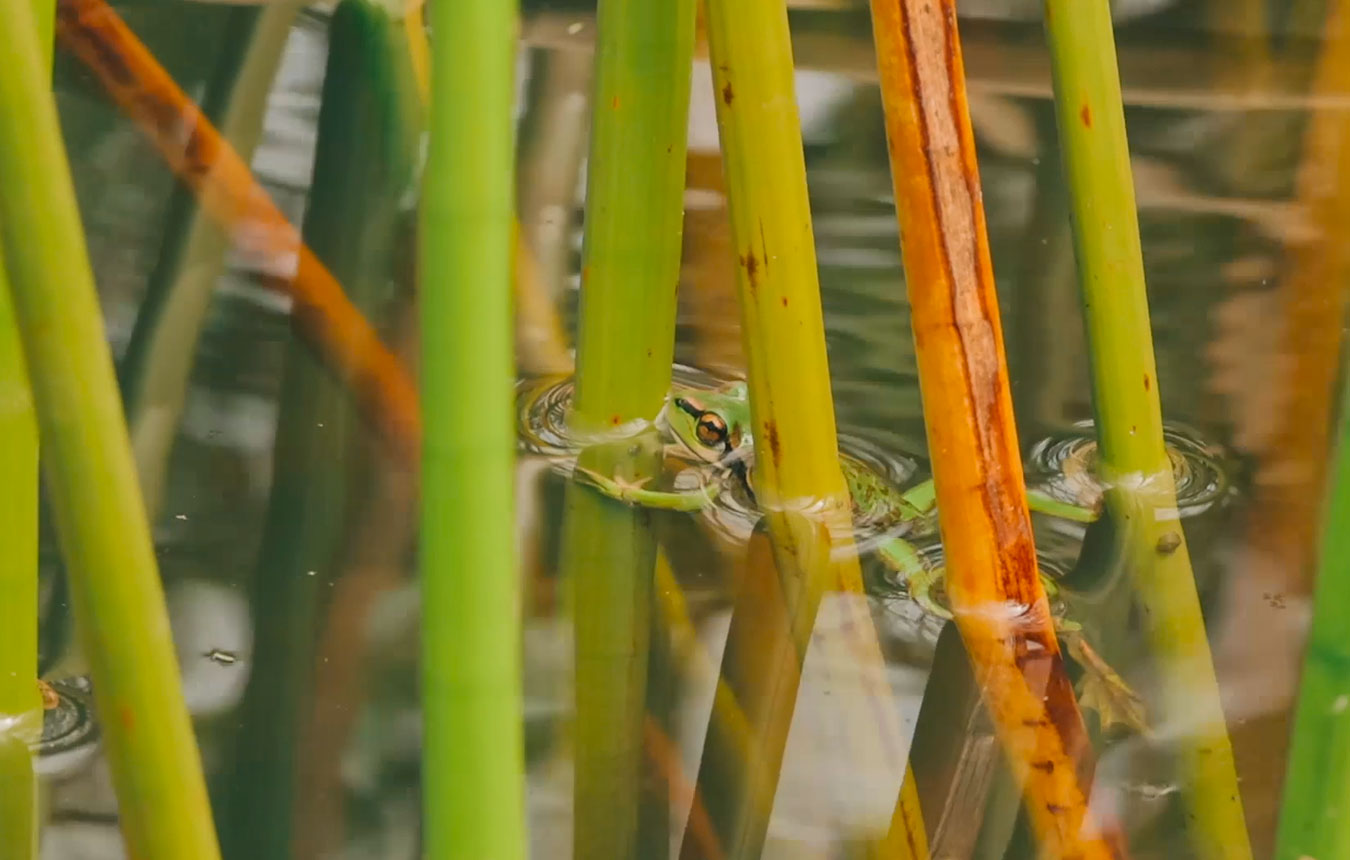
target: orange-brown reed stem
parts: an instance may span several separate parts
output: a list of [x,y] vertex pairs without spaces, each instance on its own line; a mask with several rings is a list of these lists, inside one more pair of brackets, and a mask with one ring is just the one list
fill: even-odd
[[299,234],[256,181],[249,168],[105,0],[57,0],[58,42],[92,70],[118,105],[142,128],[180,179],[197,193],[202,208],[228,231],[236,247],[272,277],[268,280],[293,300],[292,321],[299,336],[309,343],[355,396],[361,413],[409,463],[418,457],[421,429],[416,389],[405,369],[385,346],[376,331],[346,297],[336,279],[300,239]]
[[947,586],[955,618],[1012,767],[1024,791],[1030,820],[1048,857],[1107,858],[1115,856],[1090,817],[1086,803],[1094,759],[1054,632],[1048,601],[1039,576],[1021,466],[957,30],[955,0],[872,0],[872,13],[925,417],[947,557]]

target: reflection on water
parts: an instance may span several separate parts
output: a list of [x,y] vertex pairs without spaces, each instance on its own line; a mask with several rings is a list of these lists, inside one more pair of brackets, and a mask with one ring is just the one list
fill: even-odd
[[[1027,485],[1042,489],[1065,501],[1094,506],[1099,503],[1102,493],[1110,487],[1097,474],[1097,446],[1091,419],[1076,424],[1071,432],[1045,439],[1032,446],[1027,465]],[[1235,492],[1232,473],[1236,466],[1219,446],[1207,443],[1194,432],[1175,424],[1168,424],[1164,429],[1164,438],[1172,466],[1178,509],[1182,518],[1196,516],[1230,499]]]
[[[1243,90],[1235,41],[1197,3],[1119,2],[1121,53],[1164,408],[1180,503],[1223,678],[1257,856],[1265,856],[1280,776],[1289,661],[1301,638],[1301,567],[1258,586],[1247,548],[1261,541],[1261,522],[1232,528],[1251,503],[1245,475],[1258,470],[1278,432],[1286,339],[1277,329],[1287,246],[1317,234],[1293,189],[1319,24],[1293,11],[1274,17],[1286,46],[1269,57],[1273,73]],[[278,656],[253,653],[250,594],[274,465],[271,455],[288,331],[284,305],[237,259],[219,284],[197,351],[157,532],[184,677],[213,784],[228,780],[242,692],[255,667]],[[1091,504],[1098,494],[1082,326],[1036,1],[962,1],[975,128],[1028,481],[1067,501]],[[799,61],[813,70],[800,87],[822,291],[842,453],[895,487],[909,488],[925,478],[926,448],[877,92],[869,74],[871,43],[857,4],[835,3],[794,17]],[[323,833],[350,858],[416,856],[417,764],[415,551],[371,539],[323,568],[347,572],[324,582],[314,687],[302,710],[323,728],[317,789],[297,802],[297,833]],[[562,493],[578,447],[565,422],[570,383],[532,379],[521,384],[520,531],[526,587],[526,734],[534,857],[567,857],[571,843],[573,638],[558,566]],[[171,183],[153,155],[68,65],[60,65],[58,88],[112,343],[122,351],[155,263]],[[852,667],[809,656],[770,827],[766,858],[838,857],[888,819],[898,778],[882,764],[846,771],[836,754],[839,709],[869,707],[846,682]],[[674,770],[691,780],[697,766],[733,594],[758,515],[752,499],[735,485],[699,516],[665,513],[655,518],[685,620],[683,682],[669,727]],[[685,386],[712,387],[739,370],[734,287],[725,236],[710,99],[696,96],[676,377]],[[255,170],[292,219],[304,210],[324,50],[323,15],[300,17],[269,104]],[[47,720],[80,756],[62,758],[46,857],[119,857],[106,770],[94,759],[86,687],[62,682],[62,704]],[[864,523],[858,540],[895,706],[911,733],[932,671],[949,671],[940,618],[922,610],[872,551],[891,531]],[[1082,595],[1080,560],[1098,549],[1095,529],[1037,517],[1038,552],[1059,613],[1117,637],[1101,650],[1131,680],[1148,677],[1149,667],[1130,639],[1116,570],[1099,575]],[[1118,810],[1139,836],[1134,857],[1185,858],[1166,750],[1135,737],[1104,748],[1093,803]],[[207,4],[128,8],[128,17],[190,92],[200,93],[216,57],[194,56],[185,43],[211,44],[225,11]],[[559,307],[569,327],[575,318],[580,209],[571,175],[539,191],[525,229],[547,247]],[[535,11],[525,22],[525,73],[581,76],[591,18],[570,9]],[[567,105],[525,104],[526,152],[550,153],[541,141],[577,139],[576,80],[521,88],[533,98],[573,99]],[[391,489],[352,517],[372,534],[400,534],[412,527],[410,508],[371,528]],[[522,176],[576,168],[574,152],[522,167]],[[1239,619],[1273,631],[1260,656],[1234,647],[1252,638]],[[678,840],[691,799],[672,788],[673,839]],[[940,565],[942,545],[931,535],[914,542],[922,559]],[[84,671],[74,645],[51,672],[55,678]]]

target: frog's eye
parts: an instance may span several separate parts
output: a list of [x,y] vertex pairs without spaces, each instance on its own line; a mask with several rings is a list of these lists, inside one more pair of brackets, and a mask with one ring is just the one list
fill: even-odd
[[718,445],[725,441],[728,432],[726,423],[720,416],[710,413],[706,413],[698,419],[696,427],[697,437],[701,443],[710,446]]

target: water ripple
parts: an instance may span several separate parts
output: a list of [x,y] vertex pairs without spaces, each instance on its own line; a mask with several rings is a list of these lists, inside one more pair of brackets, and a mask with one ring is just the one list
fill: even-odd
[[[521,453],[548,458],[557,473],[569,477],[584,441],[580,434],[568,426],[567,420],[575,385],[571,376],[525,379],[517,386],[517,406],[519,441]],[[847,433],[839,433],[840,458],[852,461],[855,467],[871,472],[896,488],[897,493],[912,481],[918,470],[918,460],[893,453],[865,438]],[[760,517],[760,510],[742,482],[724,479],[716,500],[704,513],[712,527],[728,538],[743,540],[748,538]],[[673,372],[674,382],[683,387],[714,390],[730,381],[690,367],[676,365]],[[875,522],[863,515],[859,519],[854,537],[861,552],[878,540],[884,539],[896,531],[895,524]],[[672,488],[678,490],[696,490],[700,481],[719,480],[706,465],[697,464],[673,476]]]
[[[912,607],[913,596],[908,585],[893,568],[879,561],[867,565],[864,580],[867,593],[879,601],[889,611],[907,614]],[[1046,584],[1052,612],[1058,616],[1065,610],[1064,597],[1056,583],[1072,572],[1073,558],[1052,550],[1044,550],[1038,547],[1037,556],[1039,569]],[[945,549],[935,536],[922,542],[914,542],[916,552],[930,570],[945,565]],[[950,613],[951,607],[943,579],[938,579],[931,588],[930,595],[937,605]]]
[[54,706],[45,708],[42,738],[36,746],[35,768],[40,774],[65,775],[79,768],[91,759],[97,748],[100,732],[95,716],[91,684],[87,677],[80,676],[49,682],[49,689],[56,698]]
[[[1045,439],[1032,447],[1026,469],[1027,484],[1044,490],[1060,500],[1089,505],[1095,504],[1107,487],[1097,476],[1098,454],[1093,421],[1078,422],[1071,431]],[[1222,447],[1204,440],[1196,431],[1182,425],[1169,424],[1164,426],[1164,437],[1173,469],[1178,509],[1182,517],[1195,516],[1230,500],[1233,494],[1233,485],[1227,470],[1227,455]]]

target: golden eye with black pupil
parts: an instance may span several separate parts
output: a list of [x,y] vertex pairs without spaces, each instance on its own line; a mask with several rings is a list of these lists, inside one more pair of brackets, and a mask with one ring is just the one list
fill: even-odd
[[711,446],[719,444],[725,440],[727,433],[727,427],[723,419],[719,416],[709,413],[702,416],[698,419],[696,430],[699,441],[706,445]]

